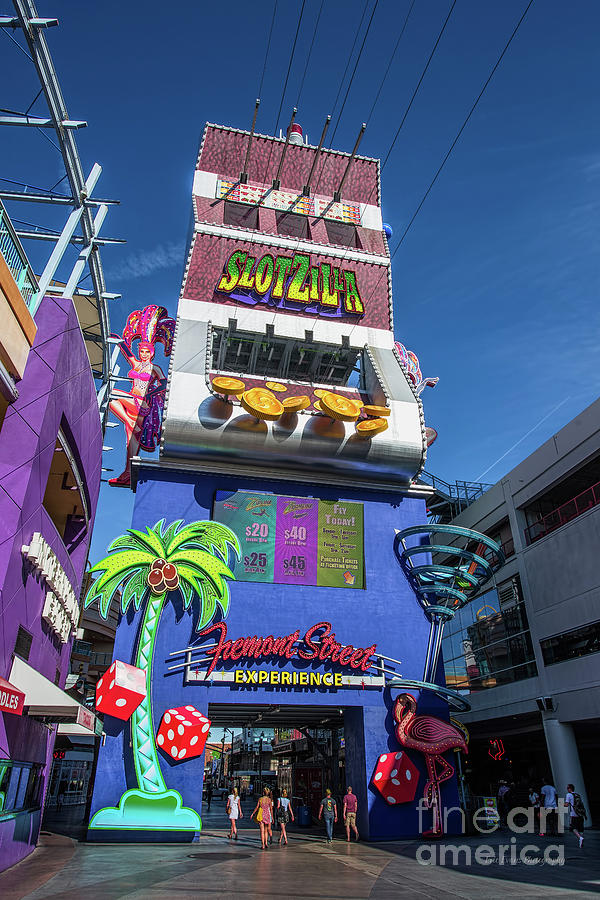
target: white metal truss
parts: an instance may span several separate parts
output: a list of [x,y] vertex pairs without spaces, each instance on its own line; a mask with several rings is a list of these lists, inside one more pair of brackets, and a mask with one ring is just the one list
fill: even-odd
[[[39,17],[33,0],[12,0],[16,15],[0,16],[0,28],[21,29],[26,40],[28,51],[36,70],[49,112],[49,116],[11,115],[0,115],[0,125],[54,128],[65,168],[69,186],[69,195],[33,189],[23,185],[25,189],[0,191],[0,197],[4,199],[72,206],[72,210],[61,233],[36,228],[18,232],[21,238],[55,241],[55,246],[40,279],[40,290],[37,297],[37,303],[48,289],[62,257],[70,244],[81,245],[81,252],[61,293],[65,298],[79,292],[77,285],[86,267],[89,269],[92,285],[90,296],[94,298],[98,314],[102,360],[101,372],[94,372],[102,381],[99,397],[103,421],[105,417],[111,369],[110,334],[107,300],[121,295],[107,293],[99,248],[103,244],[117,242],[99,237],[99,232],[110,205],[119,201],[94,200],[90,196],[102,170],[96,162],[89,176],[85,179],[74,135],[77,128],[85,127],[86,122],[69,118],[64,98],[44,34],[44,29],[58,25],[58,19]],[[81,235],[74,233],[79,227]]]

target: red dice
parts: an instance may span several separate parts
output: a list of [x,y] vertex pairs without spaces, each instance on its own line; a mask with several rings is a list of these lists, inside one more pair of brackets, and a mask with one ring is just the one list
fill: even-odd
[[125,721],[129,719],[146,695],[146,674],[144,670],[125,663],[116,659],[96,684],[96,711],[110,715]]
[[404,751],[384,753],[380,756],[371,782],[381,794],[385,801],[390,805],[414,801],[419,778],[419,771]]
[[207,717],[193,706],[189,705],[177,708],[172,708],[164,713],[157,734],[157,745],[174,760],[196,757],[203,753],[209,732],[211,723]]

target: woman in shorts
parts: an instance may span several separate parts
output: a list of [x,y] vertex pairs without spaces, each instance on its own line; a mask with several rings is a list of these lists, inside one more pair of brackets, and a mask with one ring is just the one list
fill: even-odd
[[288,841],[286,831],[286,827],[290,820],[293,822],[294,818],[293,812],[290,801],[287,795],[287,790],[284,788],[278,800],[277,809],[277,820],[281,830],[281,834],[278,843],[287,845]]

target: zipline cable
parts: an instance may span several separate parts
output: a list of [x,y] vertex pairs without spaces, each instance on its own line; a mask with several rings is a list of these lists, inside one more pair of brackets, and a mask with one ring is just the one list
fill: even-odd
[[321,16],[324,6],[325,0],[321,0],[319,11],[316,20],[310,45],[305,66],[300,85],[296,103],[296,107],[300,108],[300,101],[312,52]]
[[366,123],[368,125],[370,121],[382,90],[385,83],[406,28],[416,0],[411,0],[411,2],[399,35],[385,72],[367,118]]
[[277,10],[278,0],[274,0],[274,4],[273,11],[264,60],[262,72],[257,96],[260,98],[264,81],[268,58],[276,15]]
[[491,81],[503,58],[511,44],[528,12],[534,1],[530,0],[526,7],[491,71],[479,94],[474,102],[429,185],[409,222],[400,238],[392,256],[393,257],[405,239],[412,225],[425,202],[468,123]]

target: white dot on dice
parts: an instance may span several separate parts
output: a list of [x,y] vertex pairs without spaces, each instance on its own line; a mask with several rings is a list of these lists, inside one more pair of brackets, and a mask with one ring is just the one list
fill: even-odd
[[406,780],[410,781],[412,777],[411,771],[407,769],[405,772],[405,776]]
[[177,757],[178,751],[178,749],[176,745],[172,745],[171,750],[171,754],[173,757]]
[[167,724],[169,724],[171,720],[171,717],[169,713],[165,713],[164,718],[164,722]]
[[180,723],[177,730],[179,735],[183,735],[185,730],[184,726],[181,724]]
[[205,733],[209,730],[210,726],[210,725],[207,721],[202,727],[202,732]]
[[383,773],[379,772],[375,775],[375,781],[377,781],[381,779],[382,778],[382,774]]
[[160,733],[157,737],[157,741],[160,746],[162,746],[164,742],[164,736],[161,734]]
[[390,774],[392,778],[396,776],[398,770],[394,768]]
[[178,756],[180,759],[184,757],[185,756],[187,751],[186,750],[185,748],[184,748],[180,750]]
[[126,705],[127,701],[125,698],[120,698],[115,701],[115,705],[118,707],[122,707]]
[[194,746],[198,741],[199,739],[198,735],[196,735],[192,737],[190,741],[190,746]]
[[171,741],[174,737],[174,731],[173,729],[169,729],[167,733],[167,736]]
[[387,802],[391,804],[395,804],[396,802],[395,798],[391,796],[388,796],[387,798]]

